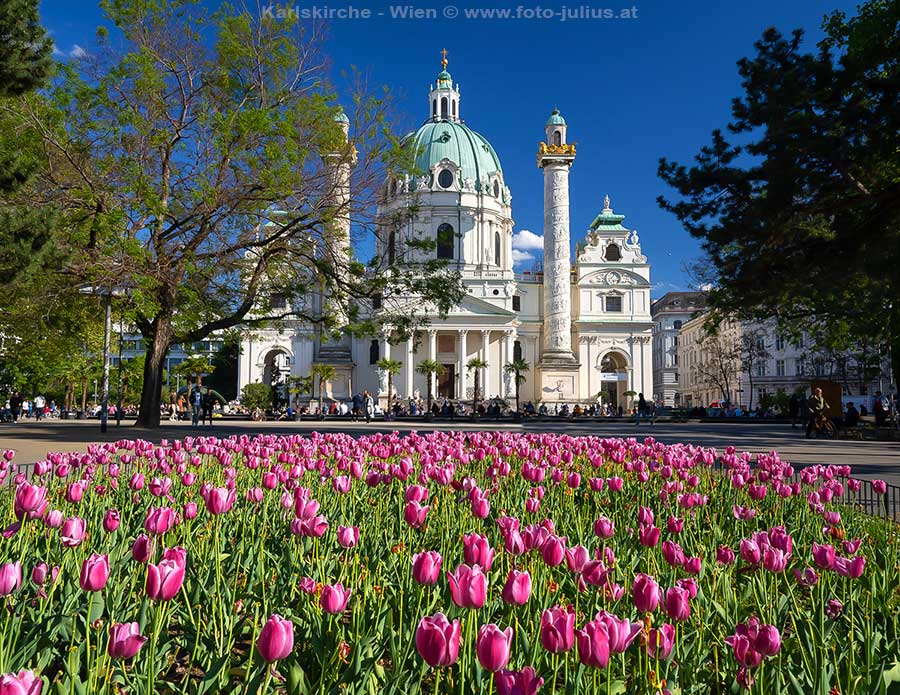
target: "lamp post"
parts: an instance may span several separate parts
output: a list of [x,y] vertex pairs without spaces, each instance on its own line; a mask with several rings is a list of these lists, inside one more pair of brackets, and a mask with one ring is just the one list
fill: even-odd
[[[101,433],[107,433],[108,417],[109,393],[111,327],[111,318],[112,296],[125,294],[121,288],[85,286],[79,289],[80,293],[102,296],[104,300],[105,317],[104,326],[103,355],[103,369],[101,383],[101,398],[100,429]],[[97,383],[94,379],[94,399],[96,404],[97,396]],[[120,376],[121,374],[121,340],[120,342]]]
[[119,323],[118,356],[118,392],[116,418],[116,425],[118,429],[121,425],[123,405],[123,341],[124,327],[121,313],[120,312]]

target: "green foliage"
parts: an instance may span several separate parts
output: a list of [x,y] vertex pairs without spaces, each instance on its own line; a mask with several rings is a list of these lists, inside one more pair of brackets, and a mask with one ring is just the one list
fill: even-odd
[[49,76],[53,67],[52,53],[53,43],[46,31],[40,24],[37,0],[0,0],[0,36],[4,39],[0,43],[0,97],[19,96],[40,86]]
[[272,401],[272,391],[270,387],[257,381],[256,383],[247,384],[242,388],[240,400],[241,404],[247,408],[252,410],[258,408],[264,410],[270,406]]

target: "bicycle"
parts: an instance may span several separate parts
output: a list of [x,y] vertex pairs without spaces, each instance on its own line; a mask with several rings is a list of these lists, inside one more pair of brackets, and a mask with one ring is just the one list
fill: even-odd
[[814,414],[814,430],[817,438],[822,435],[827,439],[835,439],[837,435],[837,430],[831,419],[821,413]]

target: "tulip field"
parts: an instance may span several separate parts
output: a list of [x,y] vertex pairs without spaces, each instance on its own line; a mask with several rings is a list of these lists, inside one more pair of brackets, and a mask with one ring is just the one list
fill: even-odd
[[66,695],[178,693],[280,693],[343,694],[490,693],[524,695],[559,693],[765,693],[886,695],[900,690],[900,526],[866,514],[854,503],[861,485],[848,466],[794,469],[775,454],[759,456],[644,440],[482,432],[456,433],[185,438],[156,445],[136,439],[90,446],[88,453],[52,454],[32,466],[18,466],[11,451],[0,461],[0,593],[7,609],[0,619],[0,695]]

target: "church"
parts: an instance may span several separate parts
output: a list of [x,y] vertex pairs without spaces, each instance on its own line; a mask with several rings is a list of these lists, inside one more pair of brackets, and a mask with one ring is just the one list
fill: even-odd
[[[498,155],[486,137],[473,129],[462,117],[460,89],[447,70],[446,56],[428,95],[428,117],[418,130],[405,137],[413,139],[416,175],[386,181],[386,195],[377,209],[377,218],[388,219],[415,199],[415,214],[400,233],[436,241],[433,253],[460,271],[466,297],[443,319],[433,318],[408,341],[392,340],[389,327],[378,337],[323,340],[315,327],[294,321],[246,333],[241,345],[238,391],[250,382],[277,383],[289,376],[306,376],[316,362],[334,366],[336,376],[326,387],[326,397],[342,400],[367,389],[386,406],[388,377],[375,364],[386,356],[404,365],[393,381],[394,393],[401,398],[425,398],[430,377],[434,396],[468,402],[474,397],[475,374],[466,365],[475,357],[485,362],[478,379],[482,398],[515,399],[515,383],[503,366],[519,358],[530,365],[520,389],[520,401],[546,405],[603,403],[628,408],[632,392],[652,395],[650,265],[642,250],[637,232],[623,226],[624,216],[614,213],[608,196],[576,248],[574,265],[570,238],[569,173],[576,160],[576,145],[569,140],[567,121],[556,108],[547,118],[535,162],[543,178],[543,269],[517,273],[513,267],[513,231],[512,198]],[[445,369],[441,376],[417,374],[416,366],[426,358],[438,361]],[[336,173],[349,186],[349,171]],[[350,126],[341,113],[345,134]]]

